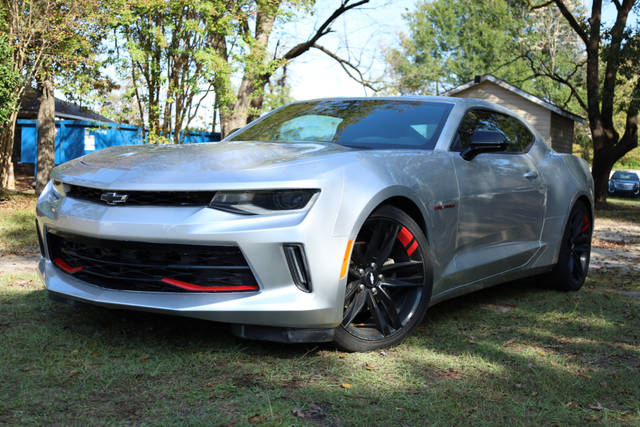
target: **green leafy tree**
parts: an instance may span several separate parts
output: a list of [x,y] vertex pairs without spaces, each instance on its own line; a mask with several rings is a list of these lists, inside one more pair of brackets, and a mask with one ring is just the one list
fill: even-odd
[[[6,11],[6,17],[3,22],[7,42],[10,46],[11,58],[5,64],[11,72],[19,76],[17,84],[12,94],[13,100],[20,100],[26,88],[32,87],[35,81],[41,86],[51,87],[46,92],[48,96],[53,97],[53,78],[60,69],[71,70],[78,76],[90,57],[90,43],[85,39],[98,28],[97,16],[104,13],[109,3],[117,0],[0,0],[0,7]],[[17,115],[18,111],[14,108],[0,134],[0,183],[2,187],[11,186],[8,181]],[[49,158],[43,163],[43,170],[40,180],[40,184],[48,178],[48,173],[53,163],[53,140],[55,133],[53,123],[43,126],[50,131],[44,132],[38,152]],[[43,115],[49,122],[53,120],[54,115],[50,111]],[[53,102],[44,102],[46,108],[52,108]],[[95,41],[100,36],[93,36]],[[36,188],[41,189],[42,185]]]
[[[528,5],[516,0],[491,0],[484,2],[473,0],[463,0],[455,2],[436,0],[432,2],[423,1],[417,4],[415,10],[404,15],[409,27],[409,33],[400,37],[400,48],[389,50],[386,55],[393,79],[390,85],[390,91],[402,94],[440,94],[454,87],[473,79],[475,75],[490,73],[558,105],[572,109],[580,108],[570,88],[545,75],[552,74],[565,77],[572,82],[579,82],[584,73],[584,56],[570,26],[558,15],[545,10],[531,10]],[[577,12],[584,12],[578,5],[578,0],[571,0]]]
[[276,109],[295,100],[291,94],[291,87],[287,80],[287,69],[286,64],[278,73],[272,77],[267,86],[262,107],[262,112],[267,112]]
[[124,11],[115,18],[116,39],[126,39],[126,52],[121,56],[120,69],[134,85],[133,95],[139,108],[141,124],[149,129],[151,141],[167,141],[173,129],[173,142],[180,143],[180,130],[187,128],[197,113],[202,99],[213,90],[223,134],[244,125],[261,111],[265,100],[266,88],[272,76],[289,62],[313,48],[322,50],[344,65],[349,63],[318,44],[319,40],[331,31],[331,25],[346,12],[370,0],[340,0],[335,10],[306,40],[296,43],[290,48],[270,51],[269,39],[275,27],[293,18],[299,13],[312,11],[315,0],[132,0]]
[[528,71],[527,65],[514,54],[514,41],[520,38],[525,21],[521,10],[511,6],[506,0],[489,0],[485,2],[479,2],[475,0],[462,0],[454,2],[446,0],[436,0],[432,2],[422,1],[417,4],[415,10],[404,15],[409,27],[409,35],[401,35],[400,48],[387,51],[387,57],[394,80],[393,89],[402,94],[439,94],[473,78],[477,74],[491,73],[517,84]]
[[16,107],[16,90],[19,83],[19,75],[16,71],[13,65],[12,49],[4,33],[4,13],[0,8],[0,29],[3,31],[0,34],[0,57],[5,58],[0,64],[0,126],[5,126],[9,120]]

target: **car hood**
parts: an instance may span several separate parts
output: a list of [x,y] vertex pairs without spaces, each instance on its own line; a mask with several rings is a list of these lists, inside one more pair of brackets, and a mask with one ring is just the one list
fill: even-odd
[[190,189],[212,189],[242,187],[254,182],[266,187],[282,181],[301,180],[317,177],[326,172],[340,167],[354,154],[359,151],[330,143],[286,143],[240,142],[233,141],[209,144],[125,146],[107,148],[63,164],[54,169],[52,177],[67,183],[114,190],[157,189],[173,190]]

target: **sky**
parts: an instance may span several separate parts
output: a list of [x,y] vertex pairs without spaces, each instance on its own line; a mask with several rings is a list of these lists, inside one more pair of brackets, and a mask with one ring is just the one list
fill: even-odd
[[[370,3],[347,12],[332,26],[334,32],[323,37],[318,43],[355,63],[360,63],[362,69],[372,78],[380,77],[385,71],[384,50],[397,45],[398,34],[405,31],[406,24],[401,16],[408,10],[412,10],[416,0],[371,0]],[[313,49],[292,62],[288,69],[289,81],[292,88],[292,94],[297,100],[331,96],[366,96],[372,94],[371,90],[367,89],[349,77],[336,61],[320,51]],[[286,25],[283,32],[299,40],[303,40],[311,35],[315,29],[330,15],[339,2],[334,0],[317,1],[319,6],[315,15]]]

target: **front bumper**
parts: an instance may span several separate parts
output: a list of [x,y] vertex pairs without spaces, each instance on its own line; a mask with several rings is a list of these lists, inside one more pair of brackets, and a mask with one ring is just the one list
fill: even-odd
[[[105,288],[82,281],[61,270],[51,260],[44,241],[45,252],[39,263],[40,275],[50,293],[64,298],[107,307],[157,312],[243,325],[256,325],[291,328],[332,328],[340,324],[346,279],[339,279],[341,266],[348,237],[332,235],[336,217],[336,200],[329,194],[322,194],[310,211],[281,215],[246,217],[206,208],[190,207],[115,207],[66,198],[48,198],[45,193],[38,203],[37,216],[41,235],[46,239],[47,229],[112,240],[184,244],[234,245],[240,248],[259,286],[259,291],[217,293],[128,291]],[[283,243],[301,243],[305,249],[312,285],[312,293],[303,292],[295,285],[282,247]]]
[[636,187],[616,185],[611,185],[610,183],[608,190],[609,194],[617,194],[629,196],[636,196],[640,194],[640,188]]

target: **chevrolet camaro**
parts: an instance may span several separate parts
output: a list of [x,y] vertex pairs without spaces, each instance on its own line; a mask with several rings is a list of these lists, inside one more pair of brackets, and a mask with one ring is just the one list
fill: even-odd
[[56,167],[37,205],[37,228],[41,251],[39,272],[52,298],[68,302],[165,313],[230,323],[235,334],[245,338],[289,342],[332,342],[349,351],[365,351],[398,344],[420,323],[428,307],[444,300],[504,282],[534,276],[560,290],[580,289],[588,272],[593,221],[593,184],[588,165],[582,159],[553,151],[533,127],[506,108],[480,100],[437,97],[402,97],[394,98],[339,98],[297,102],[281,107],[228,136],[219,144],[120,146],[98,151]]

